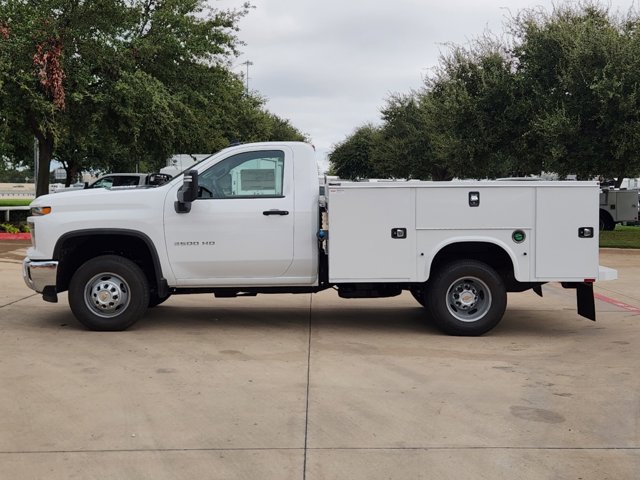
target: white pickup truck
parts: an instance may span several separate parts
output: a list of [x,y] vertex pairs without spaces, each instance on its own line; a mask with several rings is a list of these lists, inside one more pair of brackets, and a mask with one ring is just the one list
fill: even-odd
[[503,317],[509,292],[531,289],[540,294],[543,282],[558,282],[577,291],[578,313],[595,320],[592,282],[616,278],[616,271],[598,266],[598,184],[594,182],[419,182],[338,183],[327,185],[321,200],[314,149],[301,142],[247,144],[228,148],[198,163],[188,173],[155,188],[127,190],[94,189],[39,197],[32,204],[30,221],[33,243],[24,262],[23,275],[28,286],[53,303],[58,293],[68,291],[69,306],[78,320],[91,330],[123,330],[173,294],[214,293],[218,298],[266,293],[312,293],[333,287],[344,298],[392,297],[408,290],[427,310],[426,316],[448,334],[479,335],[491,330]]

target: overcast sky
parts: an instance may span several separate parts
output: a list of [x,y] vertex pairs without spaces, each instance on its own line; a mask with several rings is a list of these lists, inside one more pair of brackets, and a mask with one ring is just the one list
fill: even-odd
[[[249,88],[258,92],[267,99],[267,108],[276,115],[289,119],[293,125],[309,135],[321,161],[335,144],[343,140],[363,123],[380,123],[380,110],[391,93],[406,93],[421,86],[425,75],[437,64],[440,52],[446,51],[448,43],[465,44],[489,30],[495,34],[503,33],[505,18],[524,8],[542,7],[550,9],[553,2],[549,0],[325,0],[251,0],[255,7],[240,23],[239,39],[246,43],[242,48],[242,54],[234,63],[234,70],[246,73],[246,67],[240,64],[248,60],[254,64],[249,67]],[[209,0],[217,9],[238,8],[245,0]],[[632,6],[632,0],[610,0],[611,9],[626,11]]]

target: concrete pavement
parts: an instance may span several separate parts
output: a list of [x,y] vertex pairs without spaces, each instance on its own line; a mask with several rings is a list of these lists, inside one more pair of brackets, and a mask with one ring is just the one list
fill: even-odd
[[[598,321],[594,323],[576,316],[574,293],[552,285],[544,286],[544,300],[531,293],[511,294],[504,320],[492,333],[480,338],[444,337],[424,318],[423,309],[408,295],[378,300],[342,300],[330,291],[315,295],[280,295],[214,300],[211,295],[176,296],[154,309],[128,332],[100,333],[84,331],[70,313],[64,294],[59,304],[47,304],[25,287],[20,277],[20,251],[3,252],[0,264],[0,478],[15,479],[378,479],[640,479],[640,316],[610,303],[597,301]],[[640,252],[602,251],[601,263],[619,269],[620,281],[597,284],[597,292],[624,303],[639,306]]]

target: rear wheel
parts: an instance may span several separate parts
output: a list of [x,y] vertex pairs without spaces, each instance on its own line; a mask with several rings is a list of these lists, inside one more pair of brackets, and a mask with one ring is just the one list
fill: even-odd
[[440,329],[447,334],[454,335],[474,336],[481,335],[492,329],[500,322],[506,308],[506,290],[502,279],[495,270],[485,263],[473,260],[461,260],[449,264],[440,269],[429,282],[426,298],[428,312]]
[[104,255],[89,260],[79,267],[72,277],[69,287],[69,303],[72,311],[78,320],[89,329],[101,331],[115,331],[124,330],[137,321],[145,312],[149,303],[149,290],[147,278],[138,265],[128,259],[114,255]]

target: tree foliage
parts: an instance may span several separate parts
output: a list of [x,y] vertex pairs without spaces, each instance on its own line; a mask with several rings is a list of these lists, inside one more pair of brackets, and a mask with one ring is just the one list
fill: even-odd
[[476,42],[471,49],[453,48],[449,54],[441,57],[439,67],[433,76],[426,81],[426,87],[421,95],[427,121],[422,122],[430,133],[433,159],[449,172],[449,177],[474,178],[503,176],[507,173],[517,169],[519,141],[522,135],[522,110],[518,104],[519,90],[517,81],[513,74],[513,61],[503,47],[490,38],[486,37]]
[[433,140],[431,136],[425,136],[420,134],[427,129],[429,120],[427,113],[424,97],[409,95],[395,95],[390,98],[386,107],[382,110],[383,124],[374,149],[373,162],[379,177],[426,179],[432,178],[440,180],[450,179],[449,171],[447,167],[438,162],[433,153]]
[[515,34],[520,43],[515,50],[519,63],[518,73],[531,97],[535,100],[530,128],[547,169],[561,174],[574,173],[586,178],[596,176],[623,178],[640,172],[640,69],[640,16],[632,11],[625,17],[614,16],[605,8],[590,3],[578,10],[568,7],[558,7],[551,14],[538,10],[524,12],[517,19]]
[[37,195],[47,192],[49,163],[54,158],[62,162],[68,173],[68,182],[80,170],[90,166],[108,171],[160,167],[169,155],[179,152],[213,152],[237,140],[269,139],[281,135],[284,140],[305,138],[286,121],[265,111],[263,99],[244,91],[242,79],[228,68],[240,44],[236,36],[238,20],[247,13],[248,4],[238,10],[225,11],[209,8],[203,0],[4,0],[0,5],[0,153],[16,155],[12,138],[33,136],[39,140],[40,172],[37,187]]
[[[509,21],[509,36],[499,39],[486,35],[474,41],[467,47],[453,46],[440,59],[438,65],[426,79],[423,88],[405,95],[393,95],[382,110],[382,123],[374,144],[369,145],[371,164],[378,175],[407,178],[449,179],[453,177],[468,178],[490,178],[555,172],[561,175],[573,173],[585,179],[600,176],[621,178],[640,174],[640,15],[632,10],[624,17],[611,13],[608,8],[594,3],[582,3],[556,7],[550,12],[540,9],[522,11]],[[331,155],[332,169],[337,172],[344,157]],[[351,171],[351,176],[362,177],[364,172]]]
[[362,178],[370,178],[378,176],[372,161],[372,151],[375,145],[379,143],[377,139],[379,132],[377,128],[371,125],[365,125],[358,128],[351,136],[341,143],[336,146],[329,157],[331,163],[331,167],[329,173],[347,179],[356,180]]

